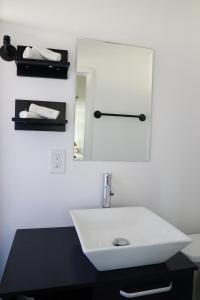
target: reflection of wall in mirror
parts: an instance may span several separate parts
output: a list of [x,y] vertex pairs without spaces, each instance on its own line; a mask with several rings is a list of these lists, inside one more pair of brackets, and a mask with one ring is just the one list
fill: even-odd
[[96,73],[95,96],[93,100],[94,110],[99,110],[103,112],[130,114],[139,114],[143,113],[147,115],[147,119],[144,123],[137,119],[112,117],[103,117],[100,119],[94,119],[93,130],[93,152],[90,159],[97,160],[117,160],[140,161],[149,159],[150,129],[150,122],[149,118],[151,110],[151,95],[152,73],[152,50],[138,47],[123,45],[119,45],[89,40],[81,40],[78,50],[78,67],[89,68],[96,68]]
[[84,140],[85,120],[85,97],[86,81],[85,76],[77,76],[77,88],[76,105],[76,109],[75,113],[76,117],[75,122],[75,139],[74,144],[75,142],[74,149],[74,157],[77,159],[81,159],[83,158]]

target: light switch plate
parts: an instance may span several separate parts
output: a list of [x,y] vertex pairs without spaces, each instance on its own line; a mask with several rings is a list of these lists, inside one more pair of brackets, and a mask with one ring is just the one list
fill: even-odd
[[54,149],[50,151],[50,172],[53,173],[63,173],[65,172],[66,156],[66,151],[63,149]]

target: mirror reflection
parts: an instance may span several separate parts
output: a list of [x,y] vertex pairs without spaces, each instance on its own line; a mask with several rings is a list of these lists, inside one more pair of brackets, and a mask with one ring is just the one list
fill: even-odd
[[83,39],[78,41],[77,58],[77,73],[76,96],[75,123],[74,152],[74,160],[121,161],[142,161],[149,160],[151,120],[152,69],[153,59],[153,50],[136,46],[117,44],[93,40]]

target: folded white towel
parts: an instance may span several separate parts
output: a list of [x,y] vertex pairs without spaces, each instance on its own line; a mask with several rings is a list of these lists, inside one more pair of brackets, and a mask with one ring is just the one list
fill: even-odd
[[36,47],[34,47],[40,54],[43,58],[44,59],[54,61],[61,61],[61,54],[50,50],[49,49],[45,49]]
[[44,59],[37,49],[33,47],[33,48],[30,47],[26,47],[23,53],[23,58],[28,59],[35,59],[42,60]]
[[59,116],[60,113],[61,112],[50,108],[45,107],[34,104],[31,104],[29,108],[29,112],[32,112],[41,116],[42,117],[49,119],[57,119],[58,115]]
[[47,60],[56,61],[60,61],[62,56],[61,55],[60,53],[55,52],[48,49],[44,49],[36,47],[26,47],[23,53],[23,58],[28,59],[32,59]]
[[19,117],[22,118],[28,118],[39,119],[43,118],[41,116],[35,113],[27,111],[22,111],[19,113]]

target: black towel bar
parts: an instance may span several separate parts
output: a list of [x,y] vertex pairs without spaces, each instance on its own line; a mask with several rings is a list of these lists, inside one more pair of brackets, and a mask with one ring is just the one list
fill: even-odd
[[95,111],[94,113],[94,117],[97,118],[101,118],[101,116],[111,116],[122,117],[126,117],[137,118],[141,121],[145,121],[146,119],[146,115],[144,114],[137,115],[121,114],[105,113],[100,112],[102,111]]

